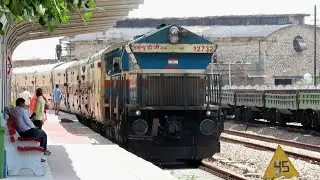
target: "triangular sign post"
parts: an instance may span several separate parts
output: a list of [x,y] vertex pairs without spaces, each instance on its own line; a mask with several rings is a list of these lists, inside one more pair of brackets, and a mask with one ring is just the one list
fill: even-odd
[[277,178],[282,177],[286,178],[299,177],[299,174],[280,145],[279,144],[265,172],[263,179],[273,179]]

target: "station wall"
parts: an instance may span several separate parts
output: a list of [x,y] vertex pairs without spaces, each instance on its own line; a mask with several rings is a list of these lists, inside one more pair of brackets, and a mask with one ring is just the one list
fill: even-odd
[[[247,63],[251,63],[251,65],[235,65],[231,66],[232,75],[232,84],[237,85],[273,84],[274,84],[275,79],[292,79],[294,83],[306,83],[302,79],[307,72],[313,76],[314,44],[314,30],[312,26],[306,25],[297,25],[284,28],[274,32],[270,35],[266,37],[260,38],[211,38],[211,40],[216,42],[219,45],[218,50],[218,62],[226,64],[224,65],[214,66],[215,70],[224,74],[228,74],[228,67],[227,63],[232,62],[242,61]],[[301,35],[306,45],[307,49],[301,52],[295,51],[293,44],[294,38]],[[320,28],[317,31],[317,40],[318,44],[317,49],[317,73],[319,76],[320,70]],[[243,84],[245,80],[247,84]]]
[[[269,35],[262,37],[206,37],[219,45],[217,53],[219,65],[215,65],[213,68],[215,72],[223,73],[224,84],[228,85],[228,63],[242,62],[247,63],[252,63],[249,65],[231,65],[232,85],[245,85],[268,84],[274,84],[276,79],[292,79],[294,83],[305,83],[303,76],[307,73],[313,76],[313,55],[314,31],[313,26],[307,25],[292,25],[280,29],[273,32]],[[74,58],[82,59],[92,55],[98,51],[115,42],[124,40],[122,36],[111,37],[106,35],[103,40],[88,40],[72,41],[75,48],[71,54],[75,56]],[[307,50],[300,52],[296,52],[293,46],[293,41],[297,36],[301,36],[306,44]],[[318,44],[317,49],[317,55],[318,59],[317,66],[317,74],[320,74],[320,31],[318,28],[317,35]],[[129,34],[138,31],[139,29],[135,30],[135,28],[129,28],[125,31]],[[125,33],[120,32],[119,34],[128,37]]]

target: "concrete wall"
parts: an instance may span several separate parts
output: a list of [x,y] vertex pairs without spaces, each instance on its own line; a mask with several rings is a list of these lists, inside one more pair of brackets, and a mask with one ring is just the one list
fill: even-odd
[[37,65],[48,64],[54,63],[57,61],[53,59],[31,59],[29,60],[14,60],[13,62],[13,66],[14,68],[19,67],[24,67]]
[[223,25],[227,25],[231,26],[240,25],[272,25],[295,24],[304,24],[304,17],[310,15],[304,14],[284,14],[280,15],[274,14],[275,15],[254,15],[232,16],[223,16],[203,17],[199,17],[177,18],[166,18],[154,19],[150,18],[136,19],[129,19],[121,20],[117,22],[115,27],[125,27],[129,28],[138,27],[155,27],[160,24],[176,24],[184,26],[200,26]]
[[[104,41],[96,40],[98,41],[81,41],[73,42],[74,50],[72,50],[71,54],[73,57],[71,58],[76,58],[80,60],[86,58],[87,58],[98,52],[103,49],[107,47],[109,43],[110,42]],[[69,52],[67,52],[68,54],[69,56]]]

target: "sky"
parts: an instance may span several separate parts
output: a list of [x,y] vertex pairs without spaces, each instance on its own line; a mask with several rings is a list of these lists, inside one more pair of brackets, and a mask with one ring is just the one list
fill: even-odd
[[[232,15],[266,14],[277,14],[300,13],[312,14],[305,22],[309,24],[313,24],[314,5],[317,4],[317,11],[318,21],[320,18],[320,0],[224,0],[220,1],[208,0],[160,0],[161,1],[153,0],[144,0],[144,4],[139,6],[139,8],[134,10],[129,13],[129,17],[136,18],[145,18],[150,17],[154,18],[171,17],[194,17],[209,16]],[[43,59],[55,59],[55,47],[61,37],[53,38],[28,41],[24,42],[17,47],[13,54],[13,60],[32,59],[36,58]],[[320,25],[320,21],[316,22]]]

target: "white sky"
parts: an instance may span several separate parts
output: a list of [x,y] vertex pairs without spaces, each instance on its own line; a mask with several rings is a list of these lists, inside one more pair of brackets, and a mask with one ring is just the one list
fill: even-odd
[[[141,18],[148,17],[156,18],[167,17],[185,17],[208,16],[231,15],[265,14],[275,14],[298,13],[304,13],[313,15],[314,9],[314,5],[316,4],[318,8],[317,18],[320,19],[320,0],[222,0],[218,1],[210,0],[159,0],[161,1],[153,0],[143,0],[146,2],[137,9],[130,12],[128,17],[137,17]],[[55,38],[27,41],[21,44],[16,49],[13,54],[13,60],[38,58],[43,59],[55,59],[55,45],[59,43],[60,36],[59,38]],[[305,21],[309,24],[313,23],[313,18],[312,16]],[[319,20],[317,24],[320,24]]]

